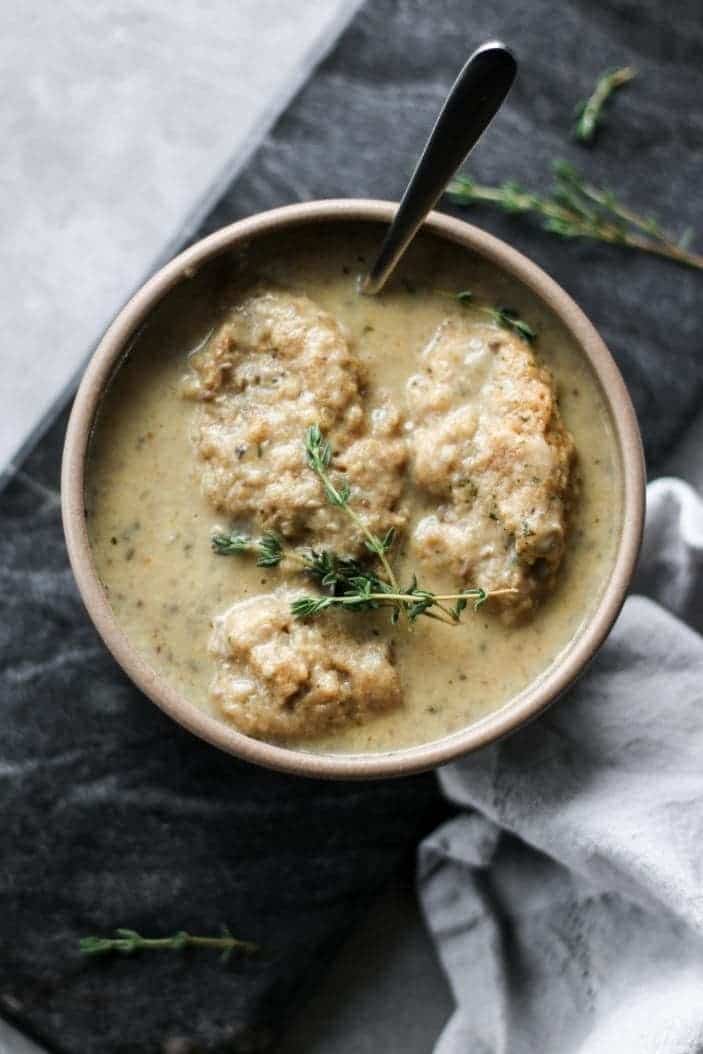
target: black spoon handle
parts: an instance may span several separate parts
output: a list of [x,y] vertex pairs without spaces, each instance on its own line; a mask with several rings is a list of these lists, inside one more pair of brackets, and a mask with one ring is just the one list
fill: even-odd
[[514,80],[518,65],[511,52],[499,42],[488,42],[477,49],[471,56],[457,78],[436,121],[375,262],[363,284],[363,293],[374,294],[379,292],[427,215],[439,198],[461,163],[478,140],[501,106]]

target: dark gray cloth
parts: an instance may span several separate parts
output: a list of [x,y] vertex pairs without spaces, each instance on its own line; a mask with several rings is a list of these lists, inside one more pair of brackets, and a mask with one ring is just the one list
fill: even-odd
[[[168,1037],[185,1036],[204,1051],[264,1049],[303,985],[309,984],[367,900],[442,813],[432,777],[368,786],[326,785],[273,775],[238,763],[181,732],[133,689],[101,647],[78,602],[63,548],[56,494],[62,422],[45,437],[1,498],[0,543],[3,737],[0,746],[0,821],[3,833],[0,878],[0,1010],[59,1051],[74,1054],[159,1051]],[[517,50],[524,69],[508,104],[477,151],[471,169],[484,180],[514,177],[543,186],[550,157],[565,154],[620,188],[631,203],[682,227],[695,219],[696,151],[703,135],[700,113],[691,113],[702,52],[697,4],[661,8],[654,1],[560,4],[539,0],[528,5],[371,0],[204,224],[204,231],[263,208],[318,196],[397,196],[451,81],[469,51],[485,37],[500,35]],[[527,223],[476,210],[470,218],[505,236],[549,269],[584,306],[612,346],[634,394],[652,459],[663,457],[699,402],[703,382],[694,299],[700,275],[616,249],[560,243]],[[152,934],[182,928],[211,932],[223,923],[264,945],[261,958],[223,968],[207,955],[154,955],[101,963],[81,961],[76,951],[78,935],[126,924]],[[633,61],[641,77],[617,99],[595,153],[567,143],[572,107],[604,66]]]

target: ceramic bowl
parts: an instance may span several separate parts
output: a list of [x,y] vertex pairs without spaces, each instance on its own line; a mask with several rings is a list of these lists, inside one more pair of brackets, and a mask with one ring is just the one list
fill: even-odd
[[62,507],[67,547],[78,587],[94,625],[114,657],[141,690],[182,726],[221,749],[251,762],[305,776],[343,779],[393,777],[430,769],[500,739],[539,714],[575,680],[606,638],[621,607],[634,569],[641,539],[644,509],[645,477],[641,440],[631,400],[615,363],[595,329],[571,298],[540,268],[505,243],[475,227],[438,213],[430,214],[424,228],[434,235],[464,247],[489,261],[533,292],[570,332],[600,382],[611,417],[622,470],[623,520],[613,568],[600,600],[575,639],[548,672],[512,702],[459,731],[434,742],[392,752],[365,755],[317,754],[273,745],[248,737],[199,709],[164,680],[133,647],[116,622],[93,565],[84,512],[84,477],[90,436],[103,393],[130,343],[153,309],[172,288],[219,255],[276,232],[318,224],[388,223],[396,207],[393,203],[365,200],[317,201],[281,208],[248,218],[217,231],[183,252],[152,277],[132,298],[111,325],[89,363],[77,393],[66,436],[62,473]]

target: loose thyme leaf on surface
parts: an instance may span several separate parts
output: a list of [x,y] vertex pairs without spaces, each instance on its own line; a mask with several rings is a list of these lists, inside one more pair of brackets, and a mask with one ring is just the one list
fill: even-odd
[[590,97],[577,105],[577,113],[578,119],[574,131],[576,138],[582,142],[587,143],[592,141],[603,116],[603,109],[607,101],[616,90],[633,79],[636,75],[636,70],[628,65],[617,69],[607,71],[600,76]]
[[[228,556],[246,553],[258,553],[256,564],[262,567],[276,567],[285,559],[298,565],[301,571],[306,573],[324,588],[330,588],[333,592],[346,585],[350,579],[368,572],[354,559],[340,556],[327,550],[317,550],[310,548],[297,549],[286,545],[281,538],[271,532],[266,533],[256,539],[233,532],[231,534],[221,533],[214,534],[211,539],[213,551],[220,555]],[[389,548],[392,543],[391,529],[381,542]]]
[[555,161],[553,165],[554,183],[548,195],[538,195],[510,180],[496,187],[480,185],[468,176],[460,176],[450,183],[447,192],[452,201],[461,207],[484,203],[494,205],[509,213],[518,214],[532,214],[541,217],[544,230],[564,238],[584,238],[628,247],[667,258],[688,266],[703,270],[703,256],[690,250],[687,241],[663,230],[656,218],[638,214],[620,202],[614,193],[588,182],[574,166],[564,161]]
[[189,947],[209,948],[221,951],[221,958],[224,962],[235,952],[247,955],[255,954],[260,948],[253,942],[240,940],[232,936],[228,928],[224,927],[220,937],[196,936],[183,931],[164,938],[146,938],[133,929],[119,928],[114,931],[115,937],[88,936],[81,939],[79,945],[80,950],[83,954],[95,956],[114,953],[131,954],[144,950],[182,950]]

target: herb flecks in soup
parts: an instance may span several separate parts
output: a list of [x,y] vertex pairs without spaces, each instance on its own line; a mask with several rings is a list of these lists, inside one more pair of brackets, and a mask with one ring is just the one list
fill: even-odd
[[[334,226],[262,239],[183,284],[162,303],[138,337],[105,396],[92,438],[86,493],[89,531],[97,569],[119,625],[149,663],[195,705],[249,733],[315,751],[383,752],[439,739],[507,704],[546,673],[570,645],[597,602],[613,566],[621,517],[620,467],[606,407],[593,372],[567,331],[529,291],[464,250],[428,236],[419,239],[381,297],[360,297],[356,281],[379,238],[380,229]],[[364,575],[387,585],[388,574],[364,531],[383,541],[393,527],[387,559],[402,592],[401,607],[341,606],[355,560]],[[416,573],[418,587],[454,599],[472,586],[478,589],[451,625],[423,616],[411,624],[405,604]],[[335,488],[349,487],[348,509],[334,504],[305,458],[305,432],[318,423],[333,452],[328,471]],[[296,618],[290,607],[305,598],[333,602],[317,613]],[[505,583],[518,591],[472,608],[480,587],[493,591]],[[569,432],[578,450],[579,500],[571,500],[574,477]],[[516,305],[507,320],[488,309],[503,302]],[[210,546],[214,530],[222,550],[240,555],[224,560]],[[473,295],[456,300],[445,293],[470,288]],[[183,399],[183,376],[188,374],[191,399]],[[518,618],[506,625],[507,606]]]

